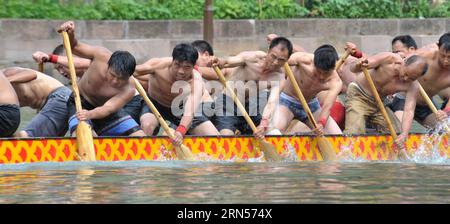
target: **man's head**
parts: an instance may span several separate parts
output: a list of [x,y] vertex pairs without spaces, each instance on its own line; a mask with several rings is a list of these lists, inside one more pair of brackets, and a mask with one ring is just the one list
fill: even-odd
[[198,57],[198,53],[196,49],[190,44],[182,43],[175,46],[173,50],[172,55],[173,61],[170,69],[171,71],[171,75],[174,75],[176,80],[189,80],[192,76],[192,72],[197,61]]
[[273,39],[270,44],[266,59],[266,64],[268,69],[271,70],[275,70],[279,69],[287,62],[293,51],[293,47],[291,42],[286,38],[282,37],[278,37],[274,39]]
[[438,44],[439,50],[439,56],[438,58],[440,66],[444,67],[442,68],[450,69],[450,32],[447,32],[439,38]]
[[413,81],[417,79],[426,74],[428,67],[427,61],[423,57],[416,55],[411,55],[405,59],[404,70],[400,74],[400,79],[404,81]]
[[127,84],[131,75],[134,73],[136,65],[136,61],[133,55],[126,51],[115,51],[111,56],[108,62],[108,80],[112,85],[114,87],[120,87]]
[[198,52],[199,56],[197,61],[197,65],[202,67],[206,67],[208,62],[209,62],[211,56],[215,55],[211,46],[207,41],[201,40],[197,40],[191,43],[191,44]]
[[418,48],[416,43],[414,39],[409,35],[399,35],[401,36],[396,36],[392,41],[392,52],[398,54],[403,58],[407,57],[405,56],[413,52]]
[[325,79],[331,75],[334,71],[336,63],[338,59],[338,55],[335,48],[331,45],[325,44],[316,49],[314,53],[314,63],[315,69],[314,73],[319,76],[319,79]]
[[[55,63],[54,66],[55,70],[57,70],[60,74],[66,78],[70,79],[70,71],[68,67],[64,65],[57,63]],[[66,56],[66,53],[63,44],[59,44],[53,51],[52,54],[62,56]],[[75,67],[75,71],[77,76],[80,76],[84,74],[85,70],[83,69],[79,69]],[[74,54],[74,59],[75,61],[77,57]]]

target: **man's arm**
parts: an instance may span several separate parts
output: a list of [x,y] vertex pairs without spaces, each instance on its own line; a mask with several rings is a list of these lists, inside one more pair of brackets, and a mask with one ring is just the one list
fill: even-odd
[[362,68],[365,67],[368,69],[375,69],[384,64],[390,63],[394,63],[396,59],[396,57],[401,57],[391,52],[383,52],[370,57],[366,59],[362,58],[351,63],[350,68],[350,69],[353,73],[357,73],[362,72]]
[[333,76],[335,76],[330,82],[330,89],[325,91],[327,91],[327,96],[326,96],[322,106],[321,112],[319,116],[318,122],[322,124],[324,128],[327,120],[328,120],[330,113],[330,111],[335,102],[337,98],[337,97],[341,91],[342,87],[343,84],[341,80],[338,76],[336,72]]
[[406,96],[403,115],[402,118],[402,125],[401,123],[402,132],[399,136],[399,140],[396,144],[403,144],[403,143],[406,139],[407,138],[413,122],[415,109],[416,105],[417,97],[419,93],[419,84],[417,80],[412,84],[410,89],[406,92]]
[[144,75],[151,74],[153,74],[156,70],[164,68],[170,66],[170,65],[172,62],[172,57],[166,57],[162,58],[153,58],[143,63],[136,66],[135,72],[134,76],[137,77]]
[[288,60],[288,64],[291,66],[298,66],[301,64],[311,64],[313,56],[312,54],[303,52],[298,52],[293,54],[292,54]]
[[103,47],[97,46],[93,46],[79,42],[78,41],[75,36],[75,25],[73,21],[68,21],[61,25],[59,29],[58,28],[58,32],[66,31],[68,34],[71,46],[71,48],[74,54],[80,56],[80,57],[92,60],[96,57],[103,56],[107,57],[111,55],[111,52],[107,49]]
[[16,70],[6,70],[5,69],[4,74],[7,79],[11,84],[18,83],[24,83],[29,82],[36,79],[37,77],[36,71],[31,70],[27,69],[20,69]]
[[188,97],[184,108],[184,112],[179,125],[181,126],[181,125],[188,129],[192,123],[193,118],[196,111],[198,109],[201,102],[204,88],[204,84],[202,80],[201,76],[198,72],[194,71],[194,77],[191,86],[191,92]]
[[94,109],[89,111],[89,115],[88,118],[91,119],[101,119],[111,114],[120,110],[127,103],[132,99],[135,93],[134,85],[135,84],[130,82],[130,85],[125,88],[127,89],[125,89],[118,94],[106,101],[105,104],[99,107],[94,108]]
[[255,62],[259,59],[266,56],[266,53],[261,51],[246,51],[238,54],[239,55],[229,57],[225,59],[220,59],[219,62],[219,67],[222,68],[232,68],[241,66],[245,66],[248,63]]
[[[68,64],[68,60],[66,56],[61,55],[47,54],[43,52],[39,51],[35,51],[32,56],[34,60],[38,63],[43,63],[50,62],[54,64],[60,64],[69,67]],[[90,66],[91,60],[83,58],[78,57],[74,57],[73,59],[75,68],[78,69],[86,69]]]

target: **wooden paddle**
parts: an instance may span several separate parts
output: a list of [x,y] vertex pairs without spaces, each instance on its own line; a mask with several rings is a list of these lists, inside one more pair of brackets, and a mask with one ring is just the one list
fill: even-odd
[[[426,92],[423,88],[419,82],[419,90],[421,95],[424,99],[429,107],[433,113],[437,114],[438,111],[433,103]],[[448,124],[444,124],[444,127],[447,133],[450,133],[450,128],[446,125]]]
[[[364,74],[364,75],[368,82],[371,89],[373,95],[377,103],[378,107],[382,114],[382,115],[387,123],[391,135],[394,141],[398,138],[397,134],[388,115],[384,106],[383,102],[382,102],[377,90],[371,77],[366,67],[362,69]],[[395,159],[399,158],[398,157],[398,153],[400,152],[397,152],[396,156],[395,154]],[[407,155],[406,154],[406,152],[402,152],[406,155],[402,155],[403,156]]]
[[[139,82],[139,81],[132,77],[133,81],[134,79],[135,86],[140,95],[142,96],[144,100],[158,120],[160,124],[169,137],[169,138],[173,139],[174,135],[172,131],[157,109],[148,97],[146,92],[142,86]],[[186,160],[192,161],[196,160],[190,149],[186,146],[182,144],[183,145],[175,147],[177,157],[181,160]]]
[[[317,124],[311,111],[306,100],[303,95],[293,74],[291,69],[290,68],[288,63],[284,63],[284,68],[287,74],[289,79],[292,84],[301,103],[303,108],[307,115],[310,122],[313,126],[315,128],[317,128]],[[325,161],[333,161],[337,159],[336,157],[336,153],[331,144],[324,136],[318,136],[315,138],[317,138],[319,150],[322,156]]]
[[[92,132],[90,125],[83,121],[79,121],[76,132],[76,137],[77,147],[78,153],[82,161],[95,161],[96,159],[95,151]],[[72,54],[70,42],[69,37],[66,31],[63,31],[62,33],[64,45],[66,52],[68,60],[71,79],[73,91],[75,97],[75,101],[76,111],[78,112],[82,110],[82,108],[75,70]]]
[[42,73],[44,72],[44,66],[43,62],[39,62],[41,63],[38,63],[38,71]]
[[[220,81],[224,86],[230,93],[233,100],[237,106],[247,122],[251,128],[253,132],[257,132],[257,128],[254,123],[251,119],[247,112],[245,108],[241,103],[232,89],[227,85],[226,80],[220,69],[216,66],[213,66],[214,69]],[[258,139],[260,146],[264,153],[264,155],[267,161],[281,161],[281,159],[274,145],[273,145],[265,140],[262,140]]]
[[336,64],[336,69],[335,69],[336,71],[339,70],[339,69],[347,58],[349,57],[350,53],[347,51],[346,51],[343,56],[344,57],[340,58]]

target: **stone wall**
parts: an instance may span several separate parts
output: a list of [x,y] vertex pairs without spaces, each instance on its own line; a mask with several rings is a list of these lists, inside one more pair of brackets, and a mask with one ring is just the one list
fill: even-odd
[[[279,20],[216,20],[214,24],[214,47],[217,56],[232,55],[245,50],[262,50],[266,48],[265,36],[269,33],[275,33],[290,38],[293,42],[302,46],[307,50],[311,52],[321,44],[329,43],[335,46],[339,53],[343,53],[343,47],[346,41],[351,41],[355,43],[365,52],[369,54],[390,50],[390,42],[394,36],[402,34],[410,34],[415,38],[419,46],[436,42],[439,36],[446,32],[450,31],[450,18],[441,19],[332,19],[301,19]],[[172,48],[178,43],[202,38],[203,30],[201,20],[192,20],[184,21],[176,20],[158,21],[153,20],[149,21],[76,21],[76,34],[79,39],[91,44],[102,45],[112,50],[127,50],[134,54],[139,63],[153,57],[170,56]],[[49,52],[58,44],[63,43],[61,38],[54,29],[64,21],[46,20],[24,20],[0,19],[0,66],[32,64],[31,53],[37,50]]]

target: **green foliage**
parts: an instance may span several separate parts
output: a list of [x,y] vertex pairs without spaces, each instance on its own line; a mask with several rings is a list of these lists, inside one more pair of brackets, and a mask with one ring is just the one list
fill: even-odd
[[[302,1],[296,0],[214,0],[214,15],[216,19],[268,19],[314,17],[337,18],[389,18],[450,17],[450,0],[434,7],[430,5],[429,0],[306,0]],[[0,0],[0,18],[64,19],[126,20],[169,19],[199,19],[203,18],[204,0]]]

